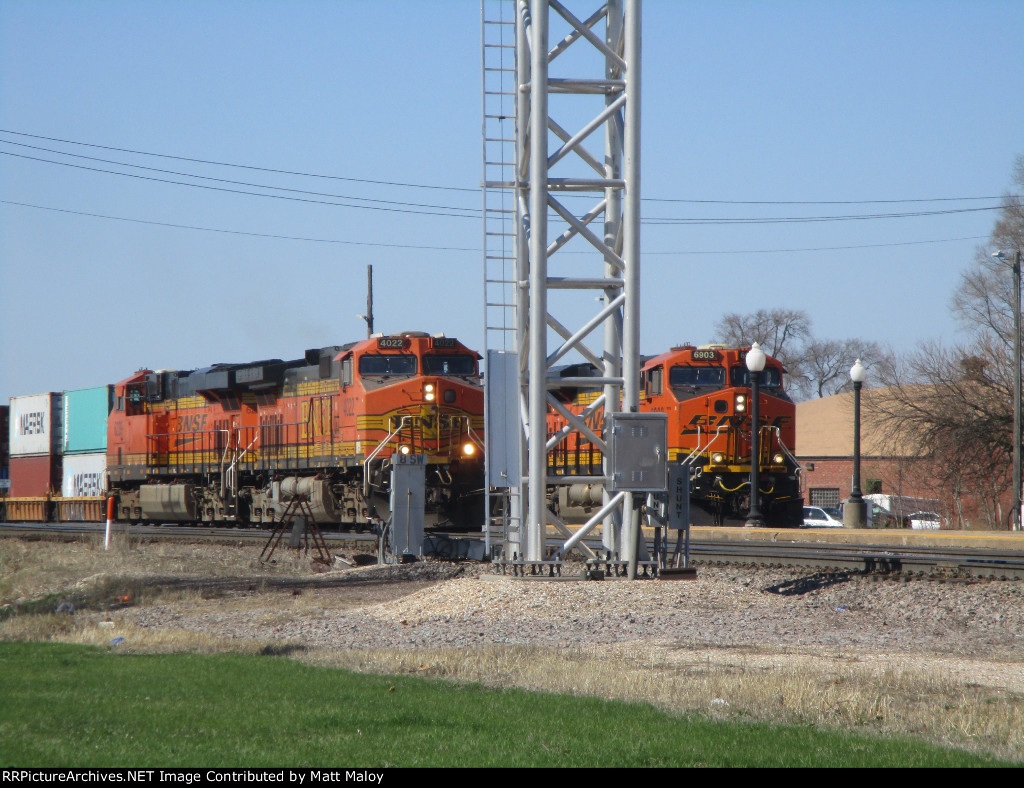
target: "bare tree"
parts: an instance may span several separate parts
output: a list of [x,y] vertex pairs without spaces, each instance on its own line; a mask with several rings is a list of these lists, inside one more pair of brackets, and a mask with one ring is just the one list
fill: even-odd
[[756,340],[768,354],[782,361],[787,373],[787,390],[794,399],[829,396],[851,387],[848,372],[856,359],[861,358],[867,366],[885,357],[877,343],[858,339],[832,340],[814,339],[811,333],[811,320],[803,310],[778,308],[770,310],[762,310],[746,315],[731,313],[724,316],[715,326],[716,334],[722,342],[735,346],[744,347]]
[[777,308],[770,310],[760,310],[751,314],[730,313],[723,316],[714,327],[720,342],[737,347],[745,347],[756,341],[760,344],[765,353],[781,361],[788,374],[788,380],[795,383],[804,379],[804,362],[802,354],[802,343],[810,337],[811,320],[803,310]]
[[[936,474],[944,477],[956,511],[963,512],[962,495],[969,494],[979,501],[982,515],[991,525],[1005,525],[1005,515],[998,502],[1009,485],[1013,438],[1013,277],[1009,262],[991,257],[991,247],[1015,250],[1024,245],[1024,209],[1019,194],[1008,196],[993,231],[991,246],[977,251],[972,266],[963,273],[951,307],[969,339],[949,349],[931,341],[898,362],[880,367],[878,378],[888,387],[884,395],[871,398],[872,421],[884,426],[893,446],[912,447],[920,454],[931,457]],[[1014,181],[1019,191],[1024,191],[1024,155],[1016,161]]]
[[861,359],[865,366],[869,368],[883,360],[887,355],[877,343],[860,339],[834,340],[824,340],[814,339],[805,344],[803,351],[804,384],[797,389],[810,396],[825,397],[852,389],[849,371],[857,359]]
[[715,326],[716,334],[725,343],[739,347],[748,346],[755,341],[760,344],[765,353],[785,362],[787,352],[792,353],[797,346],[810,335],[810,320],[805,311],[799,310],[778,308],[770,310],[759,310],[753,314],[743,315],[736,313],[726,314]]

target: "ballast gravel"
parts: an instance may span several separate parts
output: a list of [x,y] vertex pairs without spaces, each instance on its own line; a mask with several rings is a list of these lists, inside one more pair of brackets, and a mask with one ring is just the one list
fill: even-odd
[[346,568],[300,578],[263,578],[260,583],[219,592],[214,598],[148,605],[119,611],[124,620],[138,626],[186,629],[216,637],[269,640],[336,649],[426,649],[471,648],[486,644],[516,644],[562,649],[637,646],[668,652],[730,649],[827,659],[850,657],[905,666],[913,663],[966,674],[979,683],[1024,693],[1024,582],[882,578],[853,574],[814,574],[786,569],[699,567],[697,579],[676,581],[607,579],[600,581],[527,579],[494,573],[489,565],[426,562],[403,565]]

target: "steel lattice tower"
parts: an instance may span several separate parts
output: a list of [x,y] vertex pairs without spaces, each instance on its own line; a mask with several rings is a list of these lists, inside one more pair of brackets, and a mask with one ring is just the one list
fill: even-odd
[[[583,482],[608,487],[606,476],[550,478],[548,455],[566,435],[547,436],[546,417],[549,405],[557,409],[602,452],[605,440],[587,424],[588,416],[598,409],[636,411],[639,392],[640,177],[640,0],[611,0],[586,17],[575,15],[559,0],[517,0],[505,26],[514,26],[514,64],[497,70],[507,79],[498,93],[514,103],[514,158],[504,157],[503,177],[493,179],[495,158],[487,153],[488,127],[487,46],[488,0],[484,0],[485,142],[485,195],[502,192],[515,198],[505,211],[514,275],[503,276],[504,296],[495,303],[487,296],[490,310],[500,302],[508,315],[511,311],[518,371],[520,431],[509,439],[522,442],[518,479],[508,483],[512,527],[505,532],[506,553],[529,563],[545,561],[545,531],[549,524],[571,535],[545,503],[548,485]],[[604,492],[604,543],[609,552],[626,558],[621,548],[635,543],[620,534],[619,524],[638,528],[631,496]],[[551,394],[553,388],[603,385],[603,392],[581,417],[571,415]],[[553,375],[553,367],[570,360],[587,360],[599,369],[597,378]],[[494,334],[491,311],[486,318],[488,338]]]

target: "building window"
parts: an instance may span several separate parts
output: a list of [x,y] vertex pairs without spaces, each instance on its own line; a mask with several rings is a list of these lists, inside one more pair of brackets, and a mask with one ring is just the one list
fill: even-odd
[[866,494],[882,494],[882,481],[878,479],[867,479],[865,487]]
[[838,508],[840,501],[840,493],[839,488],[809,488],[809,505],[824,508]]

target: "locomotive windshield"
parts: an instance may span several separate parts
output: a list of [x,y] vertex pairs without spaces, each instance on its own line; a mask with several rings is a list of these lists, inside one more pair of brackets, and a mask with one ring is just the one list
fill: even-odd
[[417,371],[417,360],[415,355],[409,354],[395,354],[393,355],[363,355],[359,361],[359,373],[364,376],[387,375],[414,375]]
[[[782,385],[780,369],[767,367],[760,374],[760,386],[768,388],[780,388]],[[750,387],[750,377],[749,370],[744,366],[733,366],[730,371],[730,382],[733,387]]]
[[475,360],[472,356],[464,354],[457,355],[453,354],[428,354],[423,356],[423,372],[427,375],[458,376],[467,376],[476,374]]
[[671,367],[669,375],[669,386],[689,387],[708,386],[721,387],[725,381],[725,369],[719,366],[705,366],[695,367],[678,365]]

